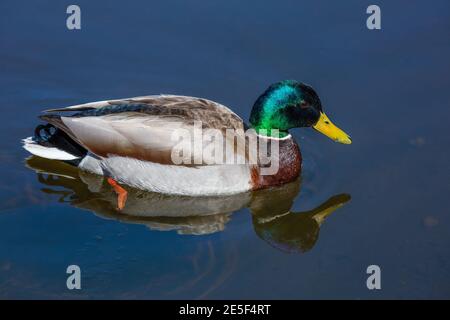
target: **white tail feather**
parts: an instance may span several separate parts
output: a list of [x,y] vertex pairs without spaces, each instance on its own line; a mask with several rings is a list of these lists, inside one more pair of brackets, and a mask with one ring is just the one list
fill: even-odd
[[32,154],[43,158],[59,160],[72,160],[80,158],[67,152],[54,147],[49,147],[43,146],[34,141],[32,137],[29,137],[22,140],[24,149],[25,149]]

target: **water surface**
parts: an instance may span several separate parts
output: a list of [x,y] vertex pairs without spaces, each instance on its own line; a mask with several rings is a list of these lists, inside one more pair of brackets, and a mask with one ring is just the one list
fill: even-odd
[[[0,107],[2,112],[0,162],[0,298],[196,298],[450,298],[449,136],[450,13],[448,1],[376,2],[382,9],[382,31],[368,31],[365,25],[367,2],[265,1],[254,2],[230,1],[76,1],[82,11],[82,30],[69,32],[65,26],[67,2],[7,0],[0,3]],[[247,120],[253,101],[270,83],[284,79],[298,79],[315,87],[330,118],[352,136],[353,145],[338,145],[310,129],[293,129],[304,158],[301,181],[256,195],[210,199],[188,199],[132,191],[129,209],[147,216],[119,215],[114,209],[114,195],[102,181],[64,165],[30,157],[20,146],[20,139],[31,135],[42,109],[105,99],[164,93],[200,96],[225,104]],[[67,291],[65,270],[72,263],[82,267],[82,291]],[[366,286],[366,268],[375,263],[382,269],[382,291],[369,291]],[[172,217],[157,217],[160,212],[171,213]]]

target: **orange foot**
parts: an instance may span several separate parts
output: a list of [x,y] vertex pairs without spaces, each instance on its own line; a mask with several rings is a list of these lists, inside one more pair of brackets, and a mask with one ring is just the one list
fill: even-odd
[[111,178],[108,178],[107,181],[113,188],[115,192],[118,196],[117,201],[117,210],[122,210],[125,206],[127,198],[127,191],[118,184],[118,182]]

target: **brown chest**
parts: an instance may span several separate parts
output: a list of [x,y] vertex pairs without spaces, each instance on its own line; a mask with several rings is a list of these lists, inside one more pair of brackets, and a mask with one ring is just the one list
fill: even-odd
[[271,174],[262,174],[261,165],[254,165],[251,169],[251,179],[252,189],[255,190],[287,183],[293,181],[298,178],[301,172],[301,165],[302,159],[299,147],[298,145],[292,137],[279,141],[279,148],[278,157],[271,161],[278,161],[278,170]]

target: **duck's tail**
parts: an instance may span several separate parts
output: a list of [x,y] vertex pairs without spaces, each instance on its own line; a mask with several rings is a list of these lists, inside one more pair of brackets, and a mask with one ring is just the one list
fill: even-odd
[[23,139],[23,147],[32,154],[43,158],[79,162],[87,154],[87,150],[81,146],[72,139],[64,132],[51,124],[47,124],[45,125],[39,125],[36,127],[34,136]]

